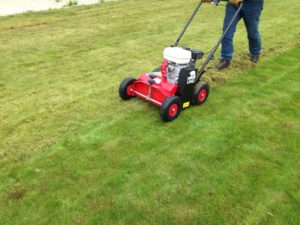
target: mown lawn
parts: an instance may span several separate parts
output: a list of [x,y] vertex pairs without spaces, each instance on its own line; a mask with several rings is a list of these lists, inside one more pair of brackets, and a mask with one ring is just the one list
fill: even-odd
[[[206,224],[292,225],[300,224],[300,167],[299,163],[300,131],[300,79],[299,74],[300,40],[300,4],[298,0],[266,2],[261,25],[264,44],[264,52],[260,64],[254,69],[247,60],[247,42],[244,26],[240,25],[236,38],[236,56],[230,70],[220,73],[210,69],[205,78],[213,87],[206,105],[185,110],[176,121],[166,124],[161,122],[156,108],[136,99],[126,102],[120,101],[117,90],[119,83],[124,77],[153,69],[160,63],[162,50],[173,42],[196,3],[191,0],[183,1],[129,0],[122,2],[52,11],[47,13],[36,13],[0,18],[0,183],[0,224]],[[208,50],[219,35],[224,9],[208,5],[196,19],[182,43]]]

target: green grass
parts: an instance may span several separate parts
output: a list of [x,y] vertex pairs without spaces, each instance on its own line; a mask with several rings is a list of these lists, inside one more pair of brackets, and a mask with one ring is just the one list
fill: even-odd
[[[0,18],[0,51],[2,55],[0,63],[0,224],[219,224],[270,224],[299,224],[300,198],[299,138],[300,134],[300,79],[299,14],[300,4],[298,0],[266,2],[261,24],[264,46],[264,53],[260,64],[254,68],[248,63],[245,29],[240,25],[236,38],[236,56],[230,70],[220,73],[210,69],[205,78],[213,87],[209,99],[205,105],[188,109],[174,122],[167,124],[160,122],[157,108],[136,99],[126,102],[120,101],[117,91],[119,83],[124,77],[150,70],[160,64],[162,49],[172,43],[195,4],[192,0],[183,1],[173,0],[166,4],[161,1],[132,0],[95,6],[74,8]],[[202,14],[198,16],[185,37],[183,43],[208,50],[219,35],[224,9],[206,6]]]

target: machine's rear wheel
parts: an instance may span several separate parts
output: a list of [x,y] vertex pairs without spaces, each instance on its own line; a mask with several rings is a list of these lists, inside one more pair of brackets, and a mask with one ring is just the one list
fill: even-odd
[[205,82],[200,82],[195,86],[192,98],[192,103],[195,105],[200,105],[204,103],[207,99],[209,95],[209,85]]
[[137,80],[135,78],[129,77],[130,78],[125,78],[121,83],[119,87],[119,96],[124,100],[128,100],[133,97],[135,96],[132,90],[133,83]]
[[175,119],[179,116],[181,109],[181,102],[179,97],[175,96],[170,96],[172,97],[168,97],[163,103],[160,109],[160,115],[163,121],[168,122],[169,122]]

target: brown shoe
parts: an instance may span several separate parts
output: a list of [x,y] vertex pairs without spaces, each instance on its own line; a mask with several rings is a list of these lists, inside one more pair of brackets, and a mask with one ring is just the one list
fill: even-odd
[[257,64],[259,60],[259,55],[250,55],[250,61],[255,64]]
[[221,70],[228,68],[230,65],[230,60],[224,59],[220,59],[219,63],[216,65],[215,66],[216,69],[220,71]]

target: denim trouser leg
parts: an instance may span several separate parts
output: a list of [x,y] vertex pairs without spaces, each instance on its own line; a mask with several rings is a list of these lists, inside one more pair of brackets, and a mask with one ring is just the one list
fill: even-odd
[[[232,25],[225,36],[222,42],[221,59],[224,59],[231,60],[234,51],[233,40],[234,34],[236,30],[237,25],[240,19],[241,19],[241,15],[238,15],[236,19],[234,21]],[[233,18],[237,10],[237,7],[232,5],[233,4],[227,4],[226,7],[226,11],[223,28],[223,32],[226,30],[229,24]]]
[[[241,11],[235,20],[222,42],[221,59],[226,59],[231,60],[234,52],[233,41],[234,34],[236,30],[237,25],[241,18],[243,18],[247,31],[248,35],[249,45],[249,50],[251,55],[259,55],[261,52],[261,39],[259,31],[258,32],[259,21],[263,6],[263,2],[259,3],[244,3],[243,7]],[[237,7],[231,4],[227,4],[226,9],[226,13],[224,21],[223,32],[227,28],[230,22],[237,11]]]
[[263,5],[260,3],[248,3],[250,4],[246,4],[242,12],[242,16],[247,30],[248,35],[249,47],[249,51],[251,55],[260,55],[261,51],[261,36],[259,32],[259,23]]

